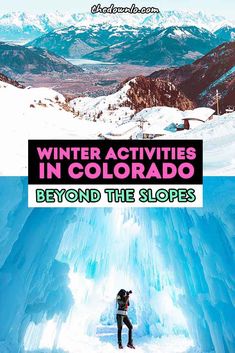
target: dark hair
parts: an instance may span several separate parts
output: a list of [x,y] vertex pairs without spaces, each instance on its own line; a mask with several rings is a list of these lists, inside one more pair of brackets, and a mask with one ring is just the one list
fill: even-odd
[[123,297],[126,295],[126,290],[122,289],[118,292],[118,294],[116,295]]

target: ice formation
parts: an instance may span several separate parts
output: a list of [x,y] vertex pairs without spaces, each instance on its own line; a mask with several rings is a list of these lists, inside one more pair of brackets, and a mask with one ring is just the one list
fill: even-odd
[[233,178],[204,178],[204,209],[198,209],[28,209],[26,197],[27,178],[0,178],[0,197],[1,201],[0,218],[1,231],[0,236],[0,353],[47,352],[112,352],[116,352],[115,321],[115,295],[120,288],[133,289],[130,316],[135,326],[135,340],[138,346],[137,352],[152,352],[170,353],[185,352],[192,343],[200,352],[233,353],[235,348],[234,310],[235,288],[234,261],[235,207],[235,183]]

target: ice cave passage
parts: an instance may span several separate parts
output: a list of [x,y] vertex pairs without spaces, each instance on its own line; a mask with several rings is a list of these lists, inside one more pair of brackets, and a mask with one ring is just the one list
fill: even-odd
[[198,352],[235,353],[235,264],[234,260],[235,236],[235,178],[204,178],[204,209],[190,209],[54,209],[27,209],[27,178],[1,178],[0,184],[0,353],[47,353],[52,352],[87,353],[111,353],[116,351],[115,295],[120,288],[132,289],[130,316],[134,325],[134,338],[138,353],[175,353]]

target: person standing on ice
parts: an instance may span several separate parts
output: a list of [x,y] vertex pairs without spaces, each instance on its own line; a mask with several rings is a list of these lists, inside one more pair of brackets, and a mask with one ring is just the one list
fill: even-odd
[[118,336],[118,343],[119,349],[123,349],[122,340],[122,331],[123,323],[127,326],[129,330],[127,347],[134,349],[136,349],[135,348],[133,344],[132,332],[133,328],[132,324],[129,319],[127,313],[128,308],[130,304],[129,301],[129,295],[133,292],[131,291],[127,291],[123,289],[121,289],[118,293],[116,299],[118,308],[116,318],[117,318]]

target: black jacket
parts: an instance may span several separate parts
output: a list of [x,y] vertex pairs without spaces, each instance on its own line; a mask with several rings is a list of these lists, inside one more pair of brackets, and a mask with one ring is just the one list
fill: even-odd
[[125,315],[128,309],[129,304],[130,306],[129,299],[129,295],[127,294],[124,296],[118,294],[116,299],[117,301],[118,308],[117,313],[118,314]]

